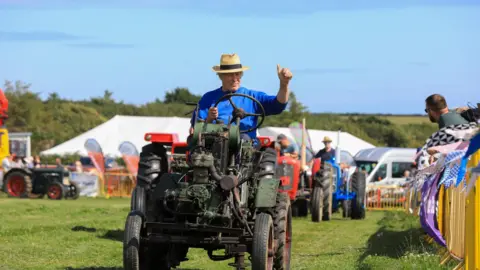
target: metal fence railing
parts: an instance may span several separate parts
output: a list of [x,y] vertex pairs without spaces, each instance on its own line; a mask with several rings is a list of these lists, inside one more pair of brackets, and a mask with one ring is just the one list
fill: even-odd
[[406,199],[406,194],[404,188],[393,186],[372,186],[367,188],[367,202],[366,202],[368,210],[401,210],[405,209]]

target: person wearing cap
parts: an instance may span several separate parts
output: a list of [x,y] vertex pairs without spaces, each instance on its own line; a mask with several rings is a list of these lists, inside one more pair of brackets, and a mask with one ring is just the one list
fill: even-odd
[[286,136],[287,135],[281,134],[277,136],[277,141],[280,147],[279,149],[281,157],[282,156],[290,156],[294,158],[298,158],[299,156],[299,147],[295,144],[290,142]]
[[325,147],[318,152],[315,156],[315,158],[320,158],[322,163],[326,161],[330,160],[335,157],[335,148],[334,150],[331,146],[332,140],[327,136],[325,136],[322,142],[324,143]]
[[[222,54],[220,58],[220,64],[212,68],[217,74],[222,83],[220,87],[204,94],[198,103],[198,119],[202,120],[209,123],[220,120],[227,125],[232,118],[233,108],[228,99],[222,101],[214,108],[215,103],[222,97],[227,94],[234,93],[247,95],[259,101],[265,111],[265,116],[272,115],[276,115],[282,113],[286,108],[289,96],[289,83],[293,76],[288,68],[282,68],[277,64],[277,73],[279,80],[279,89],[276,95],[269,95],[263,92],[247,88],[241,85],[241,81],[243,76],[243,72],[250,68],[242,65],[238,54]],[[261,113],[259,106],[253,100],[243,97],[235,96],[230,99],[236,106],[243,109],[247,113]],[[247,130],[257,126],[258,116],[248,116],[240,120],[240,130]],[[242,134],[244,138],[253,139],[257,138],[256,129],[247,133],[246,136]],[[190,131],[191,133],[197,119],[197,109],[192,115]]]

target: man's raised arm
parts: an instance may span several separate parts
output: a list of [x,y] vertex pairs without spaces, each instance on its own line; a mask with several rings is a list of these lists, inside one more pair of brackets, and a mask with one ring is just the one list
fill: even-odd
[[288,68],[281,68],[280,65],[277,65],[277,72],[280,82],[280,86],[278,92],[276,96],[268,95],[263,92],[257,92],[256,99],[261,103],[265,110],[266,115],[274,115],[279,114],[285,110],[288,102],[290,91],[289,86],[289,82],[293,76]]
[[293,76],[289,69],[287,68],[282,68],[277,63],[277,72],[280,82],[280,87],[276,97],[279,102],[285,105],[288,101],[290,89],[289,88],[289,83]]

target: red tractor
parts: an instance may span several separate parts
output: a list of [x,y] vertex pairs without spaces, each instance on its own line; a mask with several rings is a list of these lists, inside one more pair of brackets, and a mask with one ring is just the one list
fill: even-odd
[[[304,171],[302,171],[301,164],[301,160],[287,156],[281,156],[277,151],[277,160],[276,177],[279,178],[282,183],[280,191],[288,194],[291,201],[292,211],[292,216],[308,216],[309,200],[312,184],[312,178]],[[270,137],[262,136],[257,136],[263,148],[265,147],[275,148],[275,142]],[[318,167],[316,170],[318,171],[320,163],[318,158]]]

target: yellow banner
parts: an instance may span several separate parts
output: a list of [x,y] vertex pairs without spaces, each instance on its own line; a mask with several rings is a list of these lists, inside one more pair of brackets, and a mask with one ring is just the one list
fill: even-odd
[[6,156],[10,155],[8,130],[4,128],[0,128],[0,163]]

